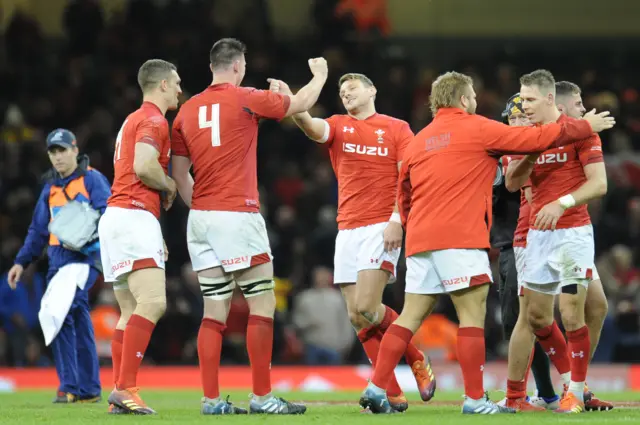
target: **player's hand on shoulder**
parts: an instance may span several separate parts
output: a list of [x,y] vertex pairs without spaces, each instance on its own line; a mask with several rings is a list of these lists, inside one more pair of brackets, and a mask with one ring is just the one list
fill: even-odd
[[598,133],[605,130],[611,129],[615,124],[615,118],[611,116],[609,111],[605,111],[597,113],[595,109],[593,109],[585,114],[582,119],[586,120],[591,126],[593,132]]
[[311,71],[313,75],[326,78],[328,75],[328,68],[327,61],[322,57],[317,58],[313,58],[308,60],[309,66]]
[[176,198],[177,194],[177,187],[175,181],[171,178],[167,176],[167,180],[168,188],[165,198],[163,201],[163,206],[165,210],[169,210]]
[[403,235],[403,229],[401,224],[394,221],[390,221],[385,229],[383,233],[384,249],[387,253],[395,249],[400,249],[402,245]]
[[269,90],[275,93],[278,93],[291,96],[293,94],[292,93],[288,84],[281,80],[276,79],[272,78],[268,78],[267,80],[269,83]]
[[558,200],[556,200],[546,205],[537,213],[535,221],[534,226],[537,230],[555,230],[557,223],[562,215],[564,214],[565,209]]

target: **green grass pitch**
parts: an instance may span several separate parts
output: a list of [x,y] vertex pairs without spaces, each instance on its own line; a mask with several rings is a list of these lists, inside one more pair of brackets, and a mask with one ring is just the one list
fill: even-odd
[[[561,415],[550,412],[530,414],[520,413],[515,415],[471,416],[461,415],[460,410],[462,399],[461,392],[437,392],[435,398],[429,403],[421,402],[417,393],[408,394],[410,401],[409,410],[403,414],[391,415],[379,415],[363,414],[357,404],[359,392],[329,392],[323,393],[295,392],[278,394],[292,401],[305,401],[309,408],[304,416],[286,416],[245,415],[218,417],[202,416],[199,412],[200,393],[196,391],[144,391],[140,393],[149,405],[158,411],[157,416],[111,415],[107,414],[106,398],[109,392],[104,393],[105,400],[96,404],[55,405],[51,403],[54,393],[44,391],[21,391],[9,394],[0,394],[0,424],[46,424],[75,425],[136,423],[171,424],[201,424],[214,422],[235,423],[246,425],[274,423],[311,424],[367,425],[391,422],[404,425],[422,425],[426,424],[445,425],[465,422],[501,424],[568,423],[617,424],[621,423],[640,424],[640,392],[597,393],[600,398],[618,402],[614,410],[607,412],[586,412],[581,414]],[[249,399],[248,392],[230,392],[232,402],[246,408]],[[495,402],[505,395],[495,391],[491,396]]]

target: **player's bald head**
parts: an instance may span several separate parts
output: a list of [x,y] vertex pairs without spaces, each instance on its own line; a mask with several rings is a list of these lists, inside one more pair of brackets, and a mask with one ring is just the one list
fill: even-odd
[[473,93],[473,81],[471,77],[464,74],[453,71],[440,75],[433,83],[430,98],[430,107],[434,116],[440,108],[461,107],[461,96],[471,97]]
[[233,38],[224,38],[217,41],[212,47],[210,51],[210,60],[211,66],[215,69],[225,69],[232,65],[232,64],[246,53],[246,48],[245,44],[238,40]]
[[524,75],[520,78],[520,82],[521,86],[532,87],[537,87],[542,95],[546,96],[549,94],[556,95],[556,87],[555,80],[553,74],[549,71],[544,69],[540,69]]
[[176,66],[169,62],[159,59],[149,59],[139,69],[137,79],[140,87],[143,93],[147,93],[157,87],[164,80],[169,80],[172,76],[173,72],[177,70]]

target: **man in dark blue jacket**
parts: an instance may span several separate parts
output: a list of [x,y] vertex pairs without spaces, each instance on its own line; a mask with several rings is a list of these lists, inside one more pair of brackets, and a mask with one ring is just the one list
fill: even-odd
[[15,263],[9,272],[9,285],[15,287],[26,266],[41,255],[44,247],[48,245],[49,267],[47,277],[49,283],[61,267],[76,263],[89,264],[89,276],[83,289],[77,288],[69,311],[59,332],[52,341],[53,355],[60,383],[55,403],[90,402],[100,401],[101,389],[99,377],[99,367],[93,328],[89,311],[88,291],[95,282],[100,272],[99,244],[97,240],[89,243],[79,252],[64,247],[57,238],[48,231],[49,224],[69,199],[89,203],[93,209],[103,213],[110,193],[110,184],[102,174],[88,166],[88,156],[78,156],[76,137],[69,130],[56,129],[47,136],[47,151],[53,167],[45,176],[45,184],[37,203],[25,242],[15,258]]

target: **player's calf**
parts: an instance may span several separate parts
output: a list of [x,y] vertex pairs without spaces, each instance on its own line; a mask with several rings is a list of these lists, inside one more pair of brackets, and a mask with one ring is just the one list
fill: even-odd
[[457,291],[450,294],[460,321],[457,344],[457,354],[462,371],[465,391],[465,396],[470,400],[481,400],[485,392],[483,385],[483,372],[486,353],[485,349],[484,322],[486,314],[486,300],[490,285],[485,284]]
[[[592,358],[597,348],[599,341],[603,325],[608,313],[608,304],[602,285],[601,281],[598,279],[590,282],[587,293],[585,308],[585,320],[586,324],[589,329],[590,341],[591,345],[590,352],[590,358]],[[589,410],[588,405],[586,410]]]
[[198,277],[204,304],[204,313],[198,334],[197,345],[199,364],[204,396],[201,408],[201,414],[224,414],[229,413],[233,410],[219,399],[219,382],[218,377],[223,337],[235,284],[233,275],[225,273],[220,267],[200,271]]
[[355,310],[366,319],[370,326],[379,324],[383,319],[385,312],[385,308],[382,304],[382,295],[385,287],[389,281],[390,274],[387,270],[369,269],[358,271],[355,293]]
[[157,320],[163,315],[166,308],[166,294],[164,270],[157,268],[148,268],[134,271],[128,277],[129,290],[136,301],[134,313],[128,321],[123,335],[122,356],[120,374],[116,387],[119,390],[130,390],[133,394],[137,384],[137,374]]
[[585,304],[587,289],[580,281],[563,287],[560,296],[560,310],[563,322],[565,326],[568,344],[568,349],[571,371],[571,378],[568,389],[568,395],[572,395],[583,404],[585,383],[590,357],[590,352],[591,346],[589,332],[584,320]]

